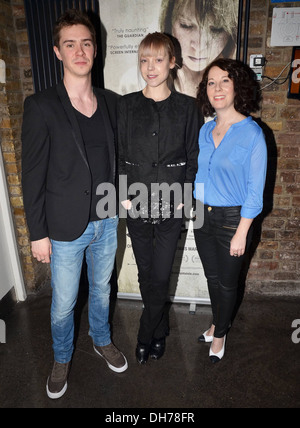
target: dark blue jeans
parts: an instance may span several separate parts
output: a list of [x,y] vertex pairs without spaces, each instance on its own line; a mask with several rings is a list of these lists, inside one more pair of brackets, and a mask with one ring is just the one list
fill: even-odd
[[[241,207],[212,207],[204,205],[204,223],[202,228],[194,230],[195,241],[207,280],[213,315],[213,323],[215,326],[215,337],[220,338],[224,337],[229,327],[237,299],[237,292],[241,270],[245,255],[240,257],[235,257],[230,255],[230,243],[235,233],[240,221],[240,211]],[[249,248],[252,236],[252,226],[248,232],[246,249]]]

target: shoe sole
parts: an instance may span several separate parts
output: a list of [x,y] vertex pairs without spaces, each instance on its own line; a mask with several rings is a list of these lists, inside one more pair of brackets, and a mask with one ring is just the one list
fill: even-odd
[[213,338],[214,337],[210,336],[205,337],[201,336],[198,338],[198,342],[201,343],[211,343],[213,342]]
[[145,360],[141,361],[138,359],[136,359],[139,365],[143,366],[146,365],[148,360]]
[[155,354],[151,354],[149,355],[152,360],[156,361],[162,358],[165,354],[165,351],[163,354],[158,356]]
[[51,393],[48,388],[48,383],[49,377],[47,381],[46,388],[47,394],[50,399],[58,399],[62,397],[65,393],[67,390],[67,381],[65,384],[63,388],[60,392],[56,393]]
[[121,352],[120,352],[123,357],[125,361],[125,365],[120,368],[114,366],[109,363],[103,355],[99,353],[95,347],[93,347],[95,352],[102,358],[104,359],[108,366],[111,370],[117,373],[121,373],[127,370],[128,366],[127,360],[123,353]]

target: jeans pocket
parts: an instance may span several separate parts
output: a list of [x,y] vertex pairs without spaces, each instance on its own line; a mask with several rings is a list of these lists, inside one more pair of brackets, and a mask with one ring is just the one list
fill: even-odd
[[237,228],[237,226],[231,226],[223,225],[222,228],[232,230],[236,230]]
[[240,214],[241,209],[240,205],[235,207],[229,207],[225,209],[223,217],[223,222],[222,227],[225,228],[229,229],[236,230],[240,222],[241,217]]

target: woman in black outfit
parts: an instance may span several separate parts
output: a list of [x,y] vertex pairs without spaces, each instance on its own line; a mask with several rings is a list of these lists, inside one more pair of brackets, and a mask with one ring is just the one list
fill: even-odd
[[[165,338],[169,331],[168,318],[165,312],[165,307],[168,296],[169,282],[172,266],[182,223],[183,191],[185,183],[193,184],[197,170],[198,136],[200,125],[199,114],[195,99],[170,90],[170,74],[175,66],[175,57],[173,44],[167,36],[161,33],[153,33],[146,36],[139,46],[139,64],[141,74],[147,86],[141,91],[126,95],[120,99],[118,117],[119,149],[119,174],[127,179],[128,193],[125,200],[121,199],[123,207],[128,210],[127,225],[131,239],[138,269],[138,277],[144,308],[140,323],[136,356],[139,363],[145,364],[149,358],[158,359],[165,353]],[[163,183],[168,186],[175,185],[177,192],[169,198],[162,197],[161,192],[155,187]],[[139,203],[135,205],[136,193],[133,189],[134,182],[145,187],[138,197]]]

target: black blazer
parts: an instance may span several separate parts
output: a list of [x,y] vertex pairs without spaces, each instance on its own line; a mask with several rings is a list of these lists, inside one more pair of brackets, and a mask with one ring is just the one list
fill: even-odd
[[[77,118],[62,80],[57,86],[31,96],[25,100],[22,130],[22,180],[24,204],[30,235],[32,241],[48,237],[55,240],[66,241],[71,241],[81,236],[87,226],[89,219],[91,198],[92,178]],[[116,173],[116,112],[118,96],[108,91],[94,88],[95,93],[104,121],[109,150],[109,160],[112,173],[111,182],[115,183]]]

